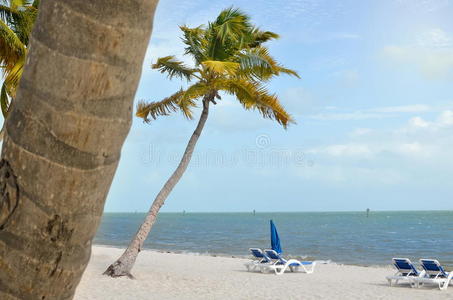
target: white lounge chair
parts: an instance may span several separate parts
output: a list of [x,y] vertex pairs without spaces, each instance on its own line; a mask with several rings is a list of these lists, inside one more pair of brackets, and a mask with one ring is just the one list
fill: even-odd
[[433,284],[438,285],[440,290],[446,290],[449,284],[453,282],[452,280],[453,276],[453,272],[446,272],[445,270],[437,260],[433,259],[420,259],[420,262],[427,276],[420,278],[415,278],[416,288],[426,283],[429,284]]
[[393,264],[397,271],[394,275],[386,277],[390,286],[397,284],[401,281],[405,283],[409,283],[412,287],[416,285],[415,284],[414,278],[419,278],[425,276],[425,271],[418,271],[413,264],[408,258],[392,258]]
[[288,269],[293,272],[301,271],[305,273],[309,274],[313,273],[315,268],[316,262],[306,261],[300,261],[295,259],[291,259],[287,260],[275,251],[270,249],[265,249],[265,254],[272,260],[270,264],[262,265],[260,268],[263,273],[271,271],[275,271],[275,274],[280,275],[284,273]]
[[247,271],[253,271],[257,269],[261,265],[265,265],[271,263],[271,259],[264,253],[262,249],[256,248],[250,248],[249,250],[253,256],[253,260],[252,261],[245,264]]

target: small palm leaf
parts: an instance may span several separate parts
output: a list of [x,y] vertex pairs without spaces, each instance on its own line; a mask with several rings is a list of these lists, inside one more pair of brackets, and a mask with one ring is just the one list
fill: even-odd
[[147,123],[151,122],[150,118],[155,120],[159,116],[166,116],[173,112],[180,110],[186,118],[193,119],[192,108],[196,107],[196,99],[204,96],[209,91],[209,87],[205,84],[200,82],[191,86],[185,91],[182,89],[171,96],[166,98],[161,101],[147,103],[143,101],[140,101],[137,106],[136,116],[141,118]]
[[211,87],[207,86],[204,82],[199,82],[191,86],[186,90],[178,104],[179,107],[184,116],[188,119],[193,119],[192,108],[197,106],[195,100],[204,96],[209,92],[210,88]]
[[152,69],[158,69],[162,73],[167,73],[170,80],[174,77],[178,77],[182,79],[184,78],[190,81],[197,70],[190,68],[186,66],[180,61],[176,60],[175,56],[165,56],[167,57],[162,57],[158,59],[156,63],[152,65]]
[[24,57],[20,59],[19,59],[15,65],[6,73],[6,78],[5,76],[4,82],[6,85],[7,91],[9,96],[13,98],[17,97],[16,96],[16,90],[19,85],[20,80],[22,75],[25,61],[25,57]]
[[252,48],[258,47],[262,44],[270,40],[279,38],[279,35],[273,32],[267,31],[262,31],[257,28],[253,28],[251,32],[250,31],[250,36],[249,47]]
[[276,76],[277,75],[279,75],[279,73],[283,73],[289,75],[294,76],[300,79],[301,78],[299,74],[295,71],[291,69],[289,69],[280,65],[277,65],[275,68],[275,69],[277,72]]
[[142,118],[145,122],[150,123],[150,117],[155,120],[159,116],[164,116],[168,115],[172,112],[178,111],[178,103],[185,91],[181,89],[181,90],[177,92],[171,96],[166,98],[161,101],[147,103],[143,101],[140,101],[137,106],[136,116]]
[[8,115],[9,107],[10,102],[6,91],[6,87],[5,83],[3,83],[0,94],[0,104],[2,112],[3,117],[6,119],[7,115]]

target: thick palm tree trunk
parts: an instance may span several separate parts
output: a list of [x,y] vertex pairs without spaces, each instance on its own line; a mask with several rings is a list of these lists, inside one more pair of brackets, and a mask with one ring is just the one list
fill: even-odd
[[33,32],[28,60],[15,102],[7,120],[0,166],[0,299],[71,299],[90,257],[91,243],[103,211],[104,202],[119,160],[121,148],[131,124],[133,98],[139,81],[142,64],[150,34],[153,15],[158,0],[95,0],[68,0],[52,1],[42,1],[38,18]]
[[143,223],[125,251],[120,258],[108,267],[104,274],[114,277],[125,276],[132,278],[131,271],[134,265],[139,252],[140,252],[143,244],[156,220],[159,211],[169,194],[181,178],[189,164],[194,150],[208,117],[209,107],[209,103],[214,100],[215,91],[213,93],[206,95],[203,100],[203,109],[199,120],[195,130],[192,135],[186,147],[185,151],[179,164],[176,169],[164,185],[156,197]]

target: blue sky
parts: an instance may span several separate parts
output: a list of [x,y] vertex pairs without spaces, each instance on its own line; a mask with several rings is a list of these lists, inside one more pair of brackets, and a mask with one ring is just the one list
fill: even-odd
[[[453,94],[453,0],[439,0],[325,1],[321,0],[265,1],[166,0],[160,2],[156,15],[153,34],[144,63],[143,72],[136,99],[159,100],[177,90],[183,82],[171,81],[149,67],[157,57],[175,54],[189,63],[191,58],[184,58],[178,25],[199,25],[213,19],[221,9],[233,5],[250,14],[257,26],[281,34],[281,39],[269,44],[272,55],[287,66],[297,70],[303,78],[280,77],[269,84],[269,88],[278,94],[282,102],[298,122],[286,131],[271,121],[262,119],[257,112],[244,111],[232,97],[224,97],[212,110],[190,167],[165,204],[161,211],[300,211],[364,210],[368,207],[374,210],[453,209]],[[105,211],[146,211],[163,184],[174,169],[196,124],[178,113],[147,124],[136,118],[122,152],[122,158],[105,206]]]

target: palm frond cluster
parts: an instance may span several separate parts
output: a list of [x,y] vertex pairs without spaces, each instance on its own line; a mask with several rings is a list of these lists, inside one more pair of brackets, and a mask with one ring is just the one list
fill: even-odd
[[9,110],[11,101],[15,98],[16,90],[23,72],[29,39],[38,11],[39,0],[32,1],[22,0],[0,0],[0,64],[3,74],[3,82],[0,94],[0,103],[3,116],[6,118]]
[[186,89],[182,89],[171,96],[160,101],[152,102],[139,102],[136,114],[147,122],[160,116],[168,115],[173,112],[180,111],[188,118],[192,118],[192,110],[197,104],[196,99],[202,99],[208,95],[214,95],[220,100],[219,91],[233,95],[248,110],[257,110],[265,117],[276,121],[285,127],[294,120],[280,103],[278,97],[274,94],[269,93],[264,84],[274,77],[283,74],[300,77],[296,72],[279,64],[270,54],[264,43],[279,37],[276,33],[261,30],[251,24],[249,16],[234,7],[222,11],[215,21],[210,23],[206,26],[191,27],[179,26],[183,34],[182,40],[185,45],[185,54],[192,56],[195,66],[190,68],[173,56],[159,58],[152,68],[168,75],[169,79],[176,78],[185,79],[189,82],[197,81]]

